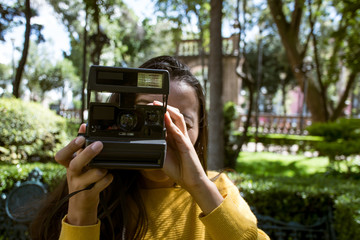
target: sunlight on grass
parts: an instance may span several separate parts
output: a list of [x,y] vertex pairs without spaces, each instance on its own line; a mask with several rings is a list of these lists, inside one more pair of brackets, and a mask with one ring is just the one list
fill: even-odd
[[261,176],[286,176],[288,177],[312,175],[310,174],[325,172],[328,165],[328,157],[307,157],[303,155],[286,155],[267,152],[242,152],[238,158],[236,170],[241,173],[243,173]]

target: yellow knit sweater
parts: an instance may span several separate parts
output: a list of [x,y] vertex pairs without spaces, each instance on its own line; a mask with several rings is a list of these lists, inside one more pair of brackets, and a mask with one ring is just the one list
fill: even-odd
[[[256,227],[256,219],[245,200],[241,197],[236,187],[228,178],[225,174],[222,174],[214,181],[224,199],[223,203],[206,216],[203,216],[200,209],[189,194],[188,192],[181,188],[172,188],[142,189],[141,192],[143,198],[148,219],[148,230],[144,239],[187,239],[191,240],[204,239],[223,239],[227,240],[236,239],[269,239],[267,235]],[[99,239],[100,233],[100,220],[97,225],[87,226],[73,226],[67,223],[63,218],[60,240],[76,240],[86,240]],[[210,172],[209,177],[214,176],[214,172]]]

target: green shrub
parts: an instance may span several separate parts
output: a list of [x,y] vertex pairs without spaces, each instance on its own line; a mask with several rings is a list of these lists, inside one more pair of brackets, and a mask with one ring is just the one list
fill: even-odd
[[[335,164],[341,161],[346,163],[348,167],[348,173],[352,172],[353,167],[352,161],[349,161],[349,157],[360,154],[359,145],[360,147],[360,119],[346,119],[342,118],[335,122],[319,123],[315,123],[307,128],[309,134],[316,136],[320,136],[324,138],[324,141],[318,143],[313,146],[317,149],[321,155],[329,157],[330,167],[336,170],[339,170],[339,166]],[[360,166],[354,166],[358,168]]]
[[360,235],[360,198],[351,193],[347,193],[340,196],[335,200],[335,205],[334,218],[335,216],[334,228],[337,233],[337,239],[358,239]]
[[77,136],[80,125],[78,122],[78,121],[71,120],[67,119],[67,124],[66,133],[68,137],[70,140],[76,137]]
[[17,99],[0,98],[0,160],[8,162],[21,161],[21,162],[30,161],[48,161],[52,159],[55,152],[59,150],[66,143],[67,139],[66,128],[67,130],[67,121],[50,110],[37,103],[27,102]]
[[[273,133],[269,134],[258,134],[256,138],[257,143],[262,143],[265,149],[267,149],[271,146],[277,146],[281,147],[282,150],[285,150],[290,151],[290,148],[294,145],[298,145],[298,147],[297,152],[300,153],[306,151],[313,151],[315,150],[314,146],[319,142],[323,141],[323,138],[319,136],[313,136],[295,135]],[[249,135],[250,141],[255,142],[255,133],[251,132],[247,135]],[[236,134],[240,135],[240,133]]]
[[66,171],[62,165],[55,163],[26,163],[24,164],[0,164],[0,170],[1,174],[0,177],[0,192],[9,192],[13,187],[15,183],[19,181],[22,182],[26,181],[29,173],[35,168],[39,168],[43,173],[42,177],[42,181],[47,185],[50,191],[56,186],[65,175]]
[[229,173],[229,175],[235,182],[238,187],[241,191],[249,205],[255,207],[258,212],[263,215],[267,215],[282,221],[295,221],[307,225],[312,225],[321,217],[327,216],[329,210],[333,211],[333,226],[335,230],[337,238],[341,240],[353,239],[357,239],[360,233],[360,198],[360,191],[357,180],[346,179],[327,177],[323,174],[319,174],[307,177],[299,177],[295,178],[287,177],[255,177],[250,175]]
[[237,154],[236,144],[239,142],[239,137],[238,137],[232,133],[234,133],[234,121],[238,117],[237,115],[236,108],[236,104],[230,101],[225,104],[223,109],[224,121],[224,143],[225,161],[224,165],[225,167],[235,169],[236,166]]

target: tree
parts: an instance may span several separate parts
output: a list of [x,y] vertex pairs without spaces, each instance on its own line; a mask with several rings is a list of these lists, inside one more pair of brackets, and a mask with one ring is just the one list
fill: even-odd
[[6,89],[7,85],[11,82],[12,74],[12,70],[10,65],[8,65],[0,63],[0,97],[4,96],[5,95],[9,95],[9,94]]
[[251,70],[249,62],[249,56],[247,48],[246,33],[249,24],[246,15],[250,15],[248,12],[248,4],[247,0],[243,0],[241,6],[241,0],[237,0],[235,15],[236,15],[235,19],[234,28],[238,30],[236,40],[236,47],[238,51],[235,67],[235,71],[238,77],[242,79],[243,87],[248,90],[248,98],[247,117],[244,126],[243,134],[237,143],[235,149],[227,149],[235,152],[231,153],[227,156],[234,159],[226,159],[227,167],[235,168],[237,159],[243,145],[247,140],[248,136],[247,136],[249,125],[250,127],[252,113],[254,106],[254,102],[255,88],[256,86],[252,71]]
[[20,96],[20,86],[24,69],[26,62],[28,54],[30,39],[31,30],[33,29],[36,30],[38,37],[38,43],[39,43],[45,40],[41,34],[41,30],[43,26],[37,24],[35,25],[31,25],[30,21],[33,16],[36,16],[36,11],[30,8],[30,0],[25,0],[25,4],[24,12],[26,21],[25,23],[24,44],[21,57],[17,68],[15,77],[13,85],[13,95],[17,98],[21,97]]
[[[163,18],[168,19],[175,25],[172,29],[172,33],[175,37],[174,38],[174,44],[178,47],[182,37],[195,37],[198,41],[198,52],[200,57],[201,63],[201,77],[204,83],[204,88],[206,92],[207,88],[207,77],[205,73],[205,49],[208,44],[209,34],[208,30],[210,21],[209,15],[210,5],[209,1],[198,0],[192,1],[170,0],[157,0],[155,5],[156,9],[164,14]],[[187,26],[193,25],[192,19],[194,15],[196,19],[197,28],[198,28],[196,33],[184,33],[183,29]]]
[[[268,33],[262,37],[262,60],[261,64],[262,66],[260,74],[261,74],[261,82],[259,87],[260,91],[255,94],[265,95],[263,97],[264,102],[261,103],[263,106],[262,112],[274,113],[272,109],[273,103],[272,101],[279,90],[283,91],[287,86],[294,86],[296,83],[288,63],[285,52],[281,44],[281,41],[277,35],[273,34],[273,32]],[[245,53],[247,63],[251,76],[256,76],[259,74],[258,69],[258,46],[251,42],[247,44],[246,55]],[[282,80],[280,77],[281,73],[285,73],[285,78]]]
[[15,4],[11,5],[1,2],[0,3],[0,20],[1,18],[0,25],[0,41],[5,41],[5,36],[8,30],[12,29],[14,27],[21,25],[22,23],[20,19],[23,17],[23,13],[20,5],[19,4]]
[[22,76],[24,67],[26,62],[29,46],[30,36],[31,26],[30,21],[31,17],[30,0],[25,0],[25,13],[26,23],[24,37],[24,45],[21,57],[19,63],[16,73],[13,85],[13,95],[17,98],[19,98],[19,90]]
[[[359,63],[358,57],[360,53],[360,40],[356,31],[360,26],[358,19],[360,16],[360,4],[357,0],[345,1],[316,1],[314,5],[311,0],[306,3],[305,0],[297,0],[291,3],[278,0],[267,0],[271,13],[276,24],[293,73],[306,97],[306,101],[308,108],[311,113],[313,121],[323,121],[334,120],[341,115],[350,91],[360,71],[358,67]],[[339,95],[336,107],[329,99],[330,86],[333,85],[339,81],[341,73],[344,69],[349,72],[344,89]],[[311,76],[304,60],[307,55],[313,56],[314,61],[312,65],[315,68],[316,74]],[[325,14],[330,15],[328,9],[330,8],[336,11],[337,22],[331,17],[326,18]],[[326,21],[331,24],[320,25],[321,21]],[[319,14],[323,16],[320,22],[319,18]],[[311,45],[313,48],[313,54],[311,54]],[[305,37],[302,36],[306,33]]]
[[[64,98],[65,95],[65,85],[72,89],[77,89],[80,82],[79,78],[76,76],[74,68],[71,61],[66,59],[61,60],[53,63],[51,56],[46,48],[39,46],[35,44],[31,44],[28,58],[31,63],[25,67],[24,76],[27,81],[26,84],[31,93],[31,99],[34,101],[43,101],[46,93],[52,90],[60,90]],[[73,91],[73,95],[75,96],[79,94],[79,92]],[[71,87],[76,86],[73,88]]]
[[223,119],[223,111],[222,92],[223,88],[222,83],[222,37],[221,33],[222,17],[222,0],[211,0],[211,6],[210,15],[211,19],[210,24],[210,44],[209,67],[210,93],[209,127],[209,150],[208,157],[209,169],[221,169],[224,165],[224,157],[223,130],[224,126]]
[[92,64],[99,64],[115,66],[136,66],[139,62],[143,62],[153,47],[153,27],[146,18],[140,25],[138,22],[138,17],[120,0],[103,0],[99,1],[81,0],[68,1],[66,0],[48,0],[58,14],[64,24],[68,29],[71,46],[71,53],[64,56],[72,61],[77,71],[77,75],[81,75],[84,83],[82,88],[85,88],[85,82],[87,78],[88,66]]

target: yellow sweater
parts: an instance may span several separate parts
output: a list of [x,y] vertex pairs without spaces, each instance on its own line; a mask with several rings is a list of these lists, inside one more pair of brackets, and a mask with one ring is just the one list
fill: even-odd
[[[148,219],[148,230],[144,239],[187,239],[191,240],[204,239],[224,239],[228,240],[235,239],[269,239],[267,235],[256,227],[256,219],[245,200],[241,197],[236,187],[228,178],[225,174],[222,174],[214,181],[224,198],[223,203],[206,216],[202,215],[201,210],[197,205],[188,192],[181,188],[142,189],[141,194],[143,198]],[[63,219],[60,240],[76,240],[86,240],[99,239],[100,233],[100,220],[97,225],[87,226],[73,226],[67,223]],[[209,177],[214,176],[214,172],[210,172]]]

